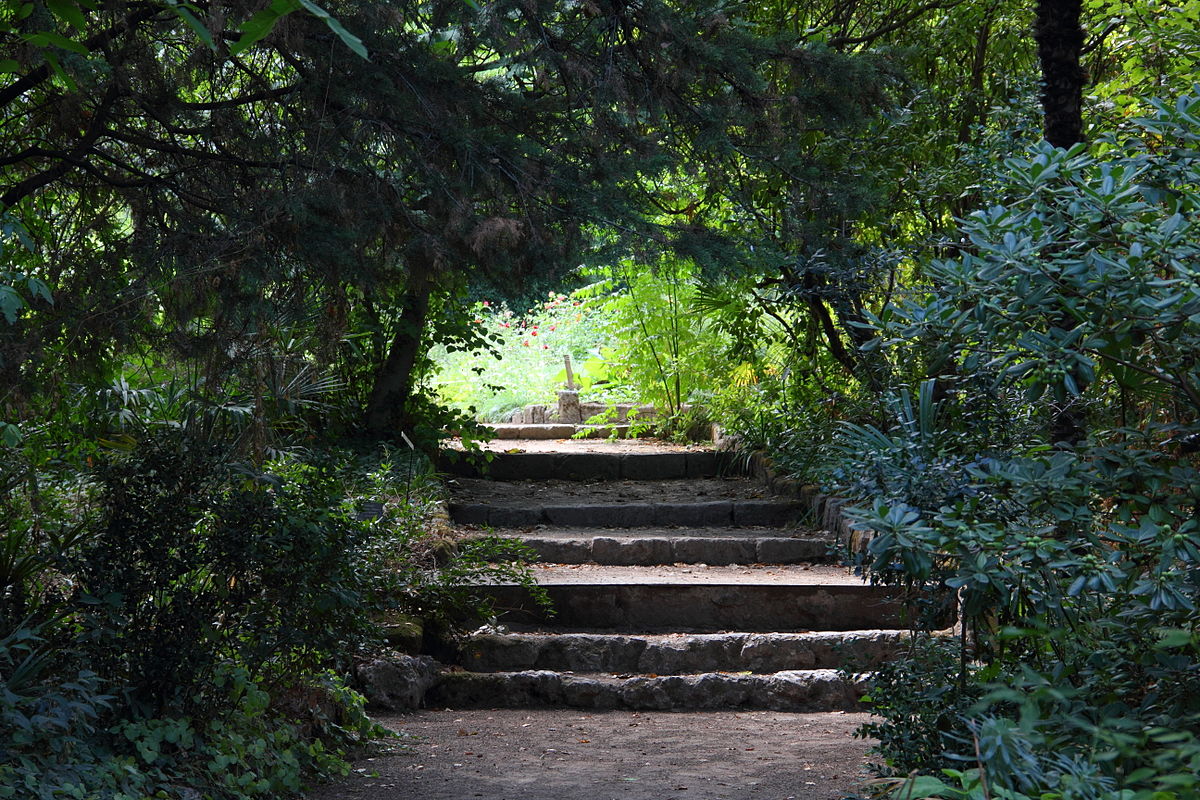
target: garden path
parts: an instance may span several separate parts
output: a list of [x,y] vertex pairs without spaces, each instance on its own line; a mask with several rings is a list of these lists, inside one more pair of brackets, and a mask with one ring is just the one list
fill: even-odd
[[698,800],[748,798],[832,800],[849,792],[863,779],[867,744],[851,734],[866,719],[858,704],[862,686],[837,672],[847,658],[864,670],[888,657],[902,641],[897,604],[832,564],[833,534],[804,527],[804,509],[794,500],[772,496],[749,477],[725,475],[726,459],[711,450],[630,442],[524,442],[500,441],[486,477],[465,469],[451,481],[451,517],[466,534],[490,529],[521,538],[542,557],[534,572],[555,603],[556,615],[548,618],[517,585],[491,587],[498,606],[508,610],[499,629],[481,629],[458,652],[459,670],[446,673],[426,695],[426,711],[381,717],[382,722],[416,738],[398,753],[363,762],[350,781],[312,793],[311,800],[385,800],[471,798],[525,800],[689,797]]

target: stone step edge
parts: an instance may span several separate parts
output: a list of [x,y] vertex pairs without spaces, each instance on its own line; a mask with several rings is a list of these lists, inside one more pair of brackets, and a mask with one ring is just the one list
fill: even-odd
[[563,423],[535,424],[507,423],[487,423],[483,426],[490,430],[495,439],[519,439],[542,440],[575,438],[577,434],[585,438],[625,438],[630,434],[631,428],[630,424],[599,425],[590,425]]
[[565,707],[594,709],[663,710],[690,710],[748,708],[784,711],[849,711],[861,709],[861,699],[867,690],[868,675],[848,677],[833,669],[781,671],[763,675],[711,672],[689,675],[620,675],[580,674],[542,670],[480,673],[463,671],[443,672],[423,695],[426,707],[475,708]]
[[798,669],[837,668],[872,669],[892,657],[910,638],[906,631],[890,630],[835,632],[777,633],[641,634],[565,633],[504,633],[484,632],[471,635],[458,648],[457,663],[474,672],[494,672],[530,669],[583,672],[681,674],[712,672],[747,672],[759,674]]
[[691,451],[648,453],[542,452],[518,453],[496,452],[469,456],[459,450],[442,450],[438,457],[438,468],[442,471],[460,477],[485,477],[495,480],[522,480],[545,479],[572,480],[665,480],[712,477],[736,473],[735,467],[744,464],[729,453],[712,451]]
[[[538,588],[550,599],[554,611],[550,617],[524,587],[511,584],[478,585],[473,590],[496,607],[501,624],[532,625],[621,632],[709,632],[838,631],[872,629],[901,629],[908,626],[907,602],[892,588],[859,584],[781,584],[593,583],[544,584]],[[953,625],[953,595],[947,594],[945,618],[939,628]]]
[[533,550],[542,563],[575,564],[592,563],[608,566],[650,566],[680,563],[715,565],[759,564],[835,563],[840,556],[834,550],[836,543],[826,538],[760,537],[668,537],[664,536],[633,538],[598,536],[575,539],[526,535],[514,538]]
[[799,501],[761,500],[725,500],[688,503],[647,503],[569,504],[517,506],[456,502],[449,503],[449,511],[452,521],[461,524],[486,525],[499,528],[518,528],[547,524],[565,527],[606,527],[625,528],[669,525],[704,527],[779,527],[800,520],[806,513],[806,506]]

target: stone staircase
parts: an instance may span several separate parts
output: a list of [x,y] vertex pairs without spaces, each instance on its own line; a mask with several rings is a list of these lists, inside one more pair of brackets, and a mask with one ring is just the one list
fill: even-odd
[[494,453],[486,474],[460,463],[452,482],[451,521],[468,531],[490,531],[520,538],[541,557],[534,572],[555,606],[550,616],[518,585],[487,587],[501,615],[499,629],[478,631],[457,652],[458,667],[443,674],[425,695],[426,706],[454,708],[554,706],[594,709],[670,710],[755,708],[788,711],[855,710],[863,691],[861,682],[838,673],[845,663],[864,671],[888,658],[904,642],[904,608],[884,588],[867,586],[836,564],[834,536],[804,527],[805,508],[797,501],[771,496],[757,480],[722,475],[731,466],[719,452],[659,450],[650,445],[589,446],[581,453],[574,442],[563,442],[559,451],[520,452],[520,448]]

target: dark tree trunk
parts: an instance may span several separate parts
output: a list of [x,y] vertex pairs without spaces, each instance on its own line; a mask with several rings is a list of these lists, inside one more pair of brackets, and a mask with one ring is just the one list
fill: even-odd
[[431,291],[430,274],[425,264],[416,259],[410,265],[410,275],[396,332],[391,342],[386,360],[378,372],[364,415],[364,427],[369,434],[383,438],[389,438],[397,436],[407,420],[407,411],[414,384],[413,373],[419,356],[429,309]]
[[[1052,145],[1066,149],[1083,140],[1082,97],[1086,77],[1080,61],[1085,37],[1081,25],[1081,0],[1038,0],[1036,13],[1035,34],[1043,80],[1042,102],[1044,113],[1044,137]],[[1084,439],[1086,430],[1082,409],[1068,397],[1065,404],[1054,413],[1050,433],[1053,442],[1074,446]],[[1064,314],[1056,323],[1068,330],[1075,327],[1077,321]],[[1078,374],[1075,379],[1081,388],[1085,385]]]
[[1038,0],[1034,33],[1043,77],[1042,103],[1044,111],[1044,136],[1049,143],[1057,147],[1067,148],[1083,140],[1082,99],[1085,76],[1081,63],[1081,53],[1084,43],[1084,36],[1081,24],[1081,0]]

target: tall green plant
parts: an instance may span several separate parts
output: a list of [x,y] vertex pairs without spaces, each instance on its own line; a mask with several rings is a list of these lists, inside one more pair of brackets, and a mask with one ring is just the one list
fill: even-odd
[[[931,342],[953,366],[948,394],[962,416],[973,402],[955,376],[987,376],[995,391],[1012,393],[1043,422],[1068,403],[1090,412],[1090,438],[1074,444],[1047,441],[1043,425],[1031,425],[1004,450],[982,451],[959,433],[965,415],[934,426],[908,423],[923,416],[902,408],[889,434],[852,428],[847,440],[889,475],[873,505],[853,511],[858,524],[877,530],[868,555],[873,576],[956,590],[981,671],[973,675],[965,661],[961,680],[983,680],[991,690],[961,737],[997,747],[994,763],[980,762],[982,778],[1011,791],[1057,786],[1065,769],[1055,758],[1075,759],[1098,777],[1096,796],[1126,788],[1140,796],[1193,797],[1197,784],[1186,776],[1200,722],[1200,646],[1195,613],[1200,597],[1200,472],[1194,456],[1200,433],[1200,290],[1195,214],[1200,207],[1200,94],[1151,103],[1156,112],[1088,148],[1041,149],[1006,161],[1007,199],[963,222],[970,253],[928,266],[935,290],[923,300],[897,303],[879,315],[880,343],[904,354],[904,342]],[[927,450],[933,441],[942,464],[957,464],[952,492],[929,497]],[[1026,766],[1003,770],[996,759],[1017,755],[1026,747]],[[1157,734],[1165,727],[1179,732],[1173,741]]]

